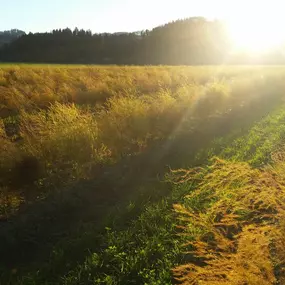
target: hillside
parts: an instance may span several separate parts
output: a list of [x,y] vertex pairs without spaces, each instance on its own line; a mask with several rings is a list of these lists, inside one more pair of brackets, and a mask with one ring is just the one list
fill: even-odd
[[276,66],[188,67],[89,66],[39,65],[1,65],[0,70],[0,268],[0,284],[176,284],[179,280],[185,284],[276,284],[284,282],[284,259],[283,255],[284,235],[283,215],[285,211],[284,154],[285,121],[284,96],[285,68]]

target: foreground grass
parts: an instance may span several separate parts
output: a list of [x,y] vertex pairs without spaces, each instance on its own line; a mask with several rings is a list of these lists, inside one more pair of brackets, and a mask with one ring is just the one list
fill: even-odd
[[[81,226],[78,230],[81,234],[80,241],[71,237],[59,243],[54,249],[49,261],[35,274],[29,274],[19,281],[19,284],[52,284],[173,284],[173,279],[171,269],[177,266],[176,276],[184,276],[182,268],[178,264],[185,264],[188,260],[194,261],[192,255],[185,255],[184,242],[196,240],[203,232],[202,222],[194,217],[186,236],[178,236],[180,231],[177,227],[177,216],[173,211],[173,204],[179,204],[198,213],[205,213],[205,217],[210,216],[209,207],[212,203],[222,201],[221,198],[213,198],[212,193],[208,188],[195,190],[200,183],[201,179],[205,179],[205,186],[214,183],[212,176],[217,180],[226,178],[230,181],[233,174],[230,167],[235,167],[234,163],[220,162],[216,168],[206,168],[198,173],[194,172],[189,176],[190,180],[186,180],[187,176],[182,179],[180,173],[174,172],[167,178],[173,190],[164,198],[156,203],[141,205],[139,199],[116,211],[111,219],[105,221],[105,229],[100,232],[90,223]],[[243,138],[246,142],[259,135],[259,141],[263,141],[272,132],[273,128],[267,128],[268,132],[261,132],[265,123],[280,118],[280,115],[285,116],[285,110],[281,107],[251,128]],[[238,175],[234,184],[244,189],[243,185],[247,185],[247,175],[251,175],[250,167],[245,163],[241,163],[241,168],[234,168]],[[272,148],[264,148],[261,144],[247,156],[247,161],[253,161],[257,153],[262,152],[264,157],[269,157],[274,150],[274,146],[283,144],[281,135],[280,140],[273,143]],[[77,251],[78,241],[81,245],[87,243],[80,249],[87,248],[88,244],[96,243],[95,247],[79,265],[72,263],[75,254],[80,261]],[[141,208],[142,212],[137,218],[133,219],[136,215],[135,207]],[[243,218],[249,222],[246,211],[242,211]],[[276,132],[282,125],[282,120],[275,127]],[[226,195],[225,200],[235,204],[233,199],[229,200]],[[232,195],[229,190],[222,191],[226,194]],[[182,212],[180,207],[176,206],[177,212]],[[236,152],[242,151],[242,146],[240,149],[235,147]],[[230,134],[223,139],[228,142]],[[217,155],[221,149],[216,148]],[[220,170],[219,174],[211,172]],[[182,226],[186,222],[178,222]],[[62,274],[68,270],[69,274]],[[260,173],[257,169],[254,173]],[[189,193],[194,193],[189,197]]]
[[[218,206],[223,202],[222,197],[213,196],[213,192],[209,188],[209,183],[215,189],[215,184],[226,178],[229,185],[233,184],[234,188],[230,191],[224,186],[221,190],[228,208],[232,208],[238,201],[240,206],[245,202],[239,198],[244,192],[251,192],[255,186],[249,185],[248,178],[252,174],[260,172],[251,169],[246,163],[235,164],[230,162],[217,161],[221,164],[209,169],[201,170],[196,174],[191,169],[186,177],[182,170],[173,172],[169,178],[173,188],[171,195],[157,204],[148,207],[142,215],[130,225],[127,231],[113,231],[108,228],[106,247],[102,252],[95,252],[81,265],[77,269],[70,272],[64,279],[65,284],[76,284],[80,283],[101,284],[173,284],[171,269],[177,267],[175,271],[176,278],[182,275],[186,284],[191,284],[190,279],[196,280],[194,275],[188,280],[185,276],[184,270],[191,267],[176,266],[185,263],[189,260],[194,260],[192,255],[183,255],[186,249],[182,244],[202,239],[204,235],[213,233],[207,228],[208,222],[200,219],[209,219],[209,222],[214,221],[218,223],[211,215],[210,205]],[[262,195],[251,193],[252,196],[245,196],[248,201],[253,200],[257,205],[260,200],[264,206],[264,210],[268,210],[270,203],[266,201],[264,195],[270,200],[272,196],[284,207],[280,199],[273,193],[268,192],[265,184]],[[281,111],[284,119],[285,110],[276,112],[276,117],[270,115],[253,127],[243,139],[249,141],[258,134],[258,130],[263,130],[264,123],[278,118]],[[177,217],[172,210],[173,203],[177,212],[190,217],[187,220],[186,235],[178,236]],[[252,161],[261,153],[266,157],[270,156],[274,149],[274,143],[271,148],[263,148],[261,143],[254,152],[248,153],[248,162]],[[259,216],[237,207],[240,211],[245,223],[251,224],[248,214],[258,220]],[[268,261],[270,274],[268,284],[276,279],[273,273],[275,264]],[[207,269],[210,278],[210,274],[215,274],[215,270],[201,267],[200,271],[207,276]],[[268,133],[264,132],[259,137],[260,142],[274,130],[268,128]],[[254,247],[245,253],[248,255],[262,247],[262,244],[255,244],[259,248]],[[234,226],[223,214],[228,209],[224,209],[220,219],[224,218],[228,222],[225,226]],[[243,191],[234,198],[231,191],[235,192],[238,186]],[[192,211],[200,215],[205,211],[205,218],[191,215]],[[203,186],[195,190],[201,179],[203,179]],[[257,280],[262,280],[261,278],[252,280],[244,278],[252,284]],[[280,174],[282,174],[282,166],[276,165]],[[213,210],[213,215],[219,216],[220,212]],[[272,204],[273,218],[276,205]],[[223,282],[217,273],[217,282]],[[275,126],[276,131],[281,127],[281,123]],[[273,142],[280,144],[285,141],[281,140]],[[242,151],[242,148],[235,148],[235,151]],[[178,224],[185,225],[184,220]],[[275,223],[274,228],[280,230]],[[257,252],[262,256],[265,252]],[[213,264],[219,268],[220,264]],[[245,229],[250,232],[250,227]],[[232,166],[235,172],[231,171]],[[276,220],[272,220],[273,225]],[[270,227],[265,230],[270,231]],[[279,265],[283,262],[279,260]],[[234,284],[229,282],[224,284]],[[283,244],[282,240],[278,241]],[[239,217],[231,217],[237,219]]]
[[[284,133],[283,122],[285,115],[282,103],[285,71],[279,68],[230,68],[222,71],[211,68],[165,68],[73,67],[69,69],[61,67],[6,67],[2,71],[5,92],[15,97],[6,96],[2,103],[6,109],[2,116],[1,141],[3,146],[1,156],[1,213],[6,221],[3,225],[2,276],[3,284],[170,284],[174,282],[171,269],[187,262],[190,258],[183,254],[182,243],[190,238],[177,235],[177,220],[172,205],[186,203],[185,195],[195,190],[199,183],[195,180],[177,184],[176,177],[168,176],[167,183],[159,182],[169,167],[185,167],[203,163],[216,154],[233,161],[246,161],[255,167],[270,162],[272,151],[278,159],[278,150],[283,144]],[[84,93],[78,94],[79,101],[63,99],[69,92],[49,89],[57,80],[72,90],[72,94],[78,93],[78,77],[85,86]],[[39,96],[39,105],[33,97],[43,85],[54,98],[45,105]],[[200,198],[194,197],[189,207],[202,212],[206,205]],[[10,98],[17,100],[22,96],[31,99],[22,101],[12,110],[5,99]],[[105,82],[104,92],[94,92],[99,83]],[[35,177],[25,171],[23,176],[18,176],[24,168],[30,168]],[[39,81],[39,76],[52,77],[51,81]],[[191,230],[200,233],[201,229],[197,227]],[[98,94],[105,94],[102,102]],[[207,169],[199,174],[202,179]],[[191,233],[190,240],[196,237]],[[16,179],[21,183],[13,183]]]
[[[274,167],[261,170],[253,169],[246,163],[234,163],[216,159],[212,166],[207,169],[203,177],[199,176],[200,182],[196,190],[185,197],[184,204],[175,204],[175,209],[179,214],[183,224],[184,235],[188,237],[187,246],[189,248],[188,253],[192,260],[187,264],[178,266],[174,271],[176,278],[184,284],[276,284],[278,280],[282,285],[284,281],[284,256],[283,252],[284,242],[284,211],[285,207],[284,194],[284,161],[275,162]],[[196,179],[198,176],[189,175],[192,171],[184,171],[182,184],[186,180]]]

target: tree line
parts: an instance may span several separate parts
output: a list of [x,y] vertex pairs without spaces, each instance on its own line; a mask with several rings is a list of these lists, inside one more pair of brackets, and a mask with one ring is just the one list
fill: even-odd
[[[72,31],[70,28],[54,30],[48,33],[34,33],[24,34],[13,41],[3,45],[0,49],[0,61],[9,62],[62,63],[105,64],[143,64],[192,65],[214,64],[231,63],[254,63],[252,59],[246,54],[231,55],[232,45],[229,35],[223,22],[217,20],[211,21],[201,17],[195,17],[171,22],[162,26],[157,27],[150,31],[148,30],[132,33],[108,33],[94,34],[89,30],[85,30],[76,28]],[[259,63],[279,63],[283,60],[283,56],[279,52],[274,52],[262,58],[262,62],[256,61]]]
[[25,34],[25,32],[20,30],[14,29],[6,31],[0,31],[0,47],[11,42],[15,40],[19,37]]

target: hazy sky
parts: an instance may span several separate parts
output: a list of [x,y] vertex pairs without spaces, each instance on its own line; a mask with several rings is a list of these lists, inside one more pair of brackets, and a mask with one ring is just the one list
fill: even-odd
[[135,31],[145,29],[150,29],[156,26],[179,18],[183,18],[193,16],[204,16],[210,18],[238,18],[241,20],[248,14],[253,12],[260,13],[270,13],[270,8],[276,12],[284,10],[282,1],[272,0],[203,0],[95,0],[0,0],[0,31],[15,28],[21,29],[27,32],[40,32],[49,31],[56,28],[76,27],[86,29],[90,29],[94,32],[108,32]]

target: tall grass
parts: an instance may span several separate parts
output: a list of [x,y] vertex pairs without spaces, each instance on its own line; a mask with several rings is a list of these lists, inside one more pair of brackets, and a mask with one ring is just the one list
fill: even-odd
[[[124,186],[117,186],[123,179],[133,181],[143,179],[143,174],[152,169],[155,175],[147,176],[147,182],[141,184],[146,193],[151,180],[157,188],[158,164],[163,171],[167,165],[190,166],[197,151],[209,144],[213,146],[204,157],[210,158],[219,151],[222,156],[230,159],[236,163],[223,162],[211,168],[201,168],[201,172],[182,173],[185,181],[172,180],[173,192],[154,205],[140,205],[146,210],[122,229],[109,229],[116,222],[111,221],[105,231],[97,229],[92,232],[93,220],[85,226],[81,220],[75,225],[88,236],[89,232],[100,243],[81,264],[75,266],[73,261],[71,270],[65,260],[73,240],[68,240],[66,248],[56,247],[47,266],[47,272],[56,275],[49,278],[41,271],[26,278],[37,284],[75,284],[168,284],[172,282],[171,268],[182,262],[180,238],[176,236],[175,216],[172,211],[172,203],[183,205],[176,207],[177,212],[194,210],[195,216],[190,222],[185,236],[192,242],[201,238],[211,239],[216,234],[223,242],[230,243],[212,223],[218,206],[228,210],[248,206],[244,191],[250,192],[248,184],[250,179],[253,183],[252,188],[257,196],[262,192],[268,203],[273,201],[266,196],[263,180],[267,174],[273,176],[273,171],[254,170],[252,166],[259,166],[268,161],[275,144],[281,147],[284,135],[282,124],[284,116],[283,106],[285,69],[277,67],[172,67],[30,66],[21,65],[0,67],[0,196],[1,208],[0,217],[9,221],[23,213],[19,210],[34,204],[36,209],[38,200],[51,196],[51,191],[60,194],[71,185],[78,183],[83,192],[84,181],[98,180],[102,185],[89,186],[91,192],[102,191],[101,196],[114,195],[117,200]],[[251,233],[257,236],[265,250],[263,255],[256,255],[256,263],[263,259],[269,282],[274,281],[273,268],[266,229],[255,222],[247,225],[231,220],[232,225],[240,228],[236,233],[234,250],[240,255],[233,255],[225,250],[225,257],[233,270],[242,268],[232,266],[240,256],[242,261],[248,258],[243,251],[248,239],[255,252],[260,250]],[[231,143],[222,139],[220,146],[210,144],[212,140],[240,128],[241,137]],[[125,167],[133,158],[140,166],[141,172],[117,170]],[[241,128],[249,126],[274,109],[278,109],[245,134]],[[199,278],[205,268],[196,263],[187,267],[194,270]],[[103,204],[93,208],[90,212],[108,213],[109,208]],[[177,267],[176,278],[189,278],[182,267]],[[88,199],[94,203],[98,197],[104,202],[112,197],[93,196],[89,193]],[[199,185],[192,199],[182,198],[187,192],[192,191]],[[239,214],[245,219],[251,213],[246,207]],[[117,192],[106,188],[110,185],[120,188]],[[208,250],[208,244],[203,244],[199,250]],[[113,169],[113,178],[104,174]],[[24,279],[19,278],[19,284],[29,284]],[[60,276],[55,273],[60,268],[64,271]],[[134,193],[137,189],[132,183],[130,187]],[[263,280],[258,272],[257,277],[258,283]],[[215,246],[225,246],[217,240]],[[242,159],[252,164],[239,163]],[[133,207],[131,202],[126,212]],[[76,217],[77,212],[69,214]],[[137,164],[130,163],[129,168]],[[105,177],[113,181],[104,181]],[[196,250],[193,244],[191,250]]]
[[[280,280],[284,280],[284,273],[280,271],[276,274],[275,269],[284,266],[284,255],[278,253],[278,248],[284,245],[284,213],[285,208],[284,161],[280,161],[272,167],[261,170],[253,169],[246,163],[234,163],[216,159],[203,176],[199,176],[200,183],[196,190],[186,196],[183,205],[179,204],[174,206],[182,221],[184,235],[188,236],[187,249],[188,259],[192,261],[185,265],[178,266],[174,271],[176,278],[183,284],[273,284]],[[189,179],[197,179],[192,171],[185,171],[181,177],[180,183],[189,183]]]
[[[276,152],[273,144],[271,149],[274,167],[269,166],[262,170],[251,167],[249,163],[256,155],[253,151],[247,161],[239,162],[228,161],[215,158],[209,165],[204,167],[176,170],[167,174],[167,181],[171,183],[172,190],[170,195],[163,198],[159,203],[143,205],[144,211],[124,229],[117,228],[116,223],[111,221],[103,234],[101,243],[97,250],[91,251],[84,261],[71,270],[59,280],[53,282],[57,284],[76,284],[80,283],[103,284],[175,284],[174,277],[186,284],[194,284],[200,280],[206,284],[237,284],[245,282],[252,284],[273,284],[277,280],[283,280],[282,274],[278,273],[283,266],[284,256],[275,255],[276,249],[283,245],[284,229],[282,219],[284,204],[284,183],[283,178],[284,161],[281,148]],[[280,106],[279,111],[269,115],[259,123],[262,125],[278,117],[279,112],[284,112]],[[259,134],[259,141],[270,135],[273,129],[267,128],[263,134]],[[249,142],[253,135],[253,131],[249,131],[243,140]],[[243,145],[233,147],[233,153],[242,151]],[[268,154],[268,149],[261,148],[259,152],[264,152],[263,158]],[[282,122],[272,126],[277,131]],[[284,143],[283,138],[279,137],[278,145]],[[132,213],[132,205],[128,205],[127,211]],[[49,267],[53,268],[54,261],[50,261]],[[42,279],[34,277],[40,285]],[[276,211],[281,211],[281,217]],[[174,275],[170,272],[174,268]],[[262,160],[258,166],[262,166]],[[173,203],[175,209],[173,213]],[[281,255],[283,251],[279,250]],[[256,129],[255,125],[252,130]]]
[[[27,184],[24,177],[30,177],[29,182],[49,186],[54,180],[65,182],[89,177],[97,165],[103,165],[115,162],[122,158],[143,152],[151,146],[167,140],[174,140],[181,136],[190,135],[189,142],[206,135],[214,136],[245,114],[249,114],[251,108],[258,108],[255,112],[270,105],[278,104],[283,94],[285,72],[279,68],[249,67],[237,67],[221,69],[214,67],[193,68],[189,67],[103,67],[25,66],[1,67],[1,94],[0,98],[2,123],[1,130],[2,149],[1,168],[4,175],[11,181],[3,184],[6,188],[12,180],[18,180],[18,189]],[[13,129],[7,132],[7,121],[16,116],[17,120],[9,126]],[[30,168],[30,173],[24,169]]]
[[84,174],[89,172],[93,164],[99,163],[108,157],[108,150],[98,139],[99,133],[97,125],[91,114],[80,110],[73,105],[64,105],[57,103],[49,107],[48,111],[41,111],[37,113],[22,113],[21,118],[20,132],[23,140],[23,148],[26,154],[35,157],[42,163],[47,174],[56,175],[58,178],[67,177],[64,172],[69,172],[68,176],[84,177]]
[[19,152],[16,146],[11,139],[7,136],[5,128],[4,123],[1,119],[0,122],[0,175],[0,183],[4,183],[5,177],[9,175],[9,173],[15,164],[15,163],[18,159]]

